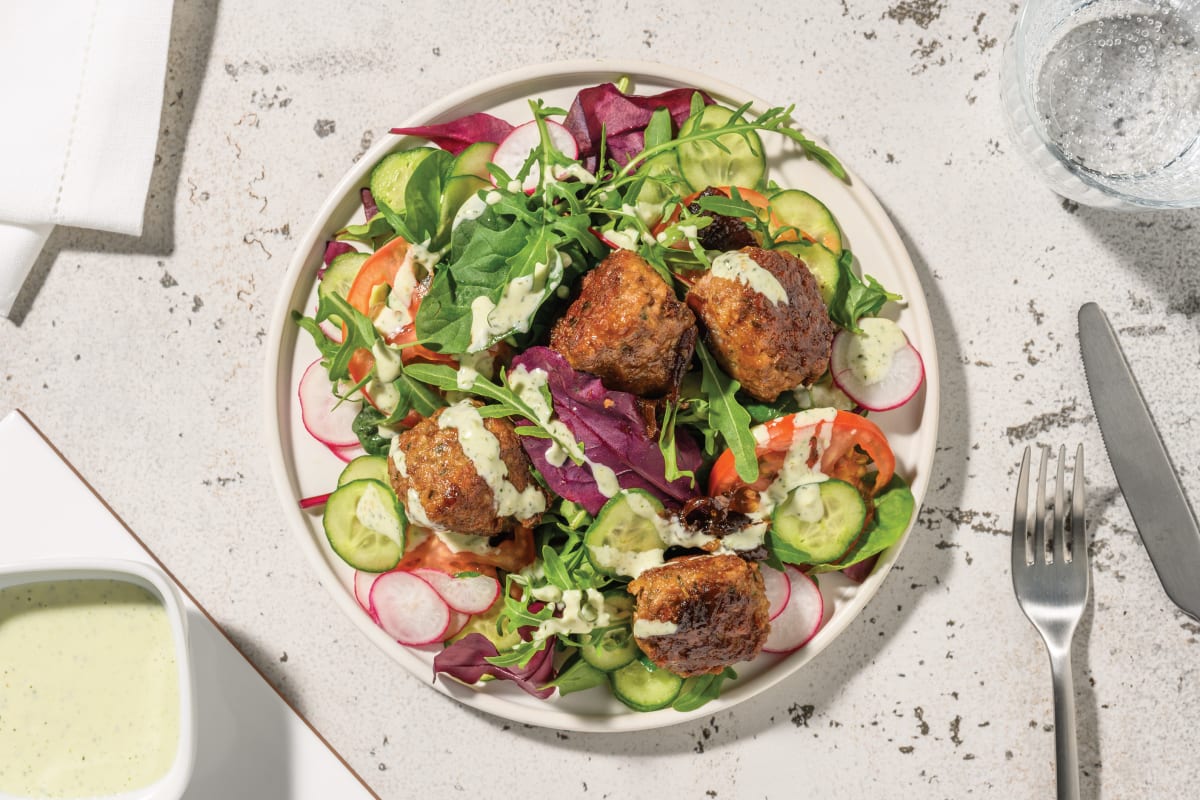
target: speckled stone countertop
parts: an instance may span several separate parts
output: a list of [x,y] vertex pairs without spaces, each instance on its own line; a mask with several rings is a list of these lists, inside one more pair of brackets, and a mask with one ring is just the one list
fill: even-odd
[[[23,408],[218,620],[239,646],[384,798],[516,796],[724,798],[789,797],[1052,797],[1054,739],[1049,667],[1041,642],[1013,600],[1008,564],[1013,485],[1025,445],[1086,445],[1095,590],[1075,647],[1082,784],[1086,798],[1183,798],[1199,786],[1200,628],[1170,604],[1158,583],[1106,461],[1079,359],[1075,315],[1082,302],[1099,301],[1117,328],[1191,497],[1200,497],[1200,434],[1195,417],[1200,386],[1200,216],[1191,212],[1123,214],[1081,208],[1044,190],[1009,145],[998,103],[997,71],[1017,4],[900,0],[741,4],[520,2],[356,4],[334,14],[328,2],[180,1],[175,10],[158,156],[141,239],[62,228],[54,233],[10,321],[0,320],[0,413]],[[823,137],[875,192],[900,231],[923,282],[936,331],[943,398],[935,473],[914,533],[882,590],[842,636],[801,672],[749,702],[699,722],[620,736],[570,734],[504,723],[432,692],[361,636],[326,596],[286,528],[264,455],[262,397],[266,329],[294,243],[340,175],[391,125],[468,82],[535,62],[600,58],[649,60],[705,72],[779,104],[796,102],[803,127]]]

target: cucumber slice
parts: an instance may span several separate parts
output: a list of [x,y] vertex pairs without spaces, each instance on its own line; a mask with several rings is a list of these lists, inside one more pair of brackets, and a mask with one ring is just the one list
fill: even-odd
[[777,249],[793,254],[802,260],[816,279],[823,300],[827,306],[832,302],[836,290],[839,273],[838,258],[829,250],[821,244],[805,240],[792,242],[780,243]]
[[630,663],[610,673],[609,676],[613,693],[622,703],[637,711],[652,711],[670,706],[679,694],[684,680],[670,671],[650,666],[641,659],[635,659]]
[[583,538],[589,560],[598,571],[611,577],[618,575],[632,576],[640,572],[639,566],[654,565],[662,562],[662,555],[667,546],[659,535],[655,518],[663,509],[661,501],[642,489],[621,490],[602,507]]
[[490,174],[487,168],[497,148],[496,143],[484,142],[475,142],[464,149],[456,156],[450,172],[451,177],[458,176],[474,176],[490,182]]
[[369,258],[369,254],[357,252],[347,252],[336,256],[325,270],[317,287],[319,298],[323,298],[330,294],[336,294],[344,299],[348,292],[363,263]]
[[603,633],[598,644],[586,643],[580,647],[580,655],[585,662],[602,671],[611,672],[623,667],[633,661],[640,653],[629,626],[622,625],[610,628]]
[[[721,135],[717,139],[683,143],[676,148],[679,171],[694,191],[700,191],[708,187],[733,186],[757,188],[765,175],[766,163],[762,141],[755,131]],[[678,139],[702,131],[713,130],[729,122],[735,112],[721,105],[707,105],[700,111],[688,118],[680,127]]]
[[433,240],[435,245],[440,245],[449,241],[452,225],[457,213],[464,203],[479,191],[492,186],[489,182],[475,175],[466,174],[451,176],[447,181],[440,200],[440,210],[438,228]]
[[801,190],[788,189],[769,197],[769,203],[772,214],[783,226],[796,228],[807,238],[824,246],[836,256],[840,255],[843,249],[841,232],[833,215],[822,202],[810,194]]
[[337,484],[340,487],[354,480],[369,479],[378,481],[386,485],[390,483],[390,479],[388,475],[388,465],[386,457],[377,455],[366,455],[357,457],[347,464],[339,476]]
[[323,520],[326,536],[335,553],[353,568],[368,572],[384,572],[396,566],[404,554],[407,522],[392,490],[382,482],[370,479],[358,479],[345,484],[333,492],[327,500]]
[[385,157],[372,171],[369,182],[370,191],[377,201],[381,201],[398,214],[406,208],[405,194],[409,180],[413,172],[420,163],[435,152],[442,152],[428,147],[419,147],[408,150],[392,153]]
[[679,163],[675,154],[670,152],[660,154],[648,160],[638,169],[637,174],[646,178],[632,195],[627,198],[627,202],[635,209],[638,216],[648,227],[652,227],[664,218],[667,202],[679,194],[674,185],[683,180],[679,174]]
[[862,531],[866,516],[866,505],[859,491],[848,483],[833,478],[820,483],[802,486],[792,491],[785,502],[777,506],[773,515],[770,538],[775,554],[784,562],[798,564],[822,564],[834,562],[849,550]]

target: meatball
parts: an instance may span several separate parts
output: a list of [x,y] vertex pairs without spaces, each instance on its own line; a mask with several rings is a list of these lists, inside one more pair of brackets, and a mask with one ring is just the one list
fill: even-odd
[[545,495],[532,476],[530,461],[521,446],[513,424],[506,419],[483,419],[475,403],[464,401],[440,410],[394,438],[388,462],[390,481],[413,522],[438,530],[488,537],[513,530],[516,525],[535,525],[547,504]]
[[683,676],[720,673],[726,666],[754,658],[760,651],[769,633],[769,604],[765,594],[763,579],[757,566],[735,555],[724,554],[681,558],[644,572],[629,584],[628,589],[635,596],[634,631],[636,643],[655,664]]
[[674,296],[672,289],[646,261],[632,251],[616,250],[583,277],[581,293],[551,331],[550,346],[564,356],[573,368],[597,375],[607,388],[631,393],[643,397],[660,397],[674,393],[692,358],[697,332],[694,314]]
[[[691,213],[711,218],[711,222],[697,232],[697,238],[704,249],[726,251],[759,244],[750,228],[742,219],[701,210],[699,203],[694,201],[687,207]],[[729,197],[724,191],[710,187],[697,194],[697,199],[710,196]]]
[[717,256],[711,269],[696,281],[687,295],[687,304],[696,314],[706,330],[706,342],[720,365],[751,396],[765,402],[772,402],[784,391],[812,383],[827,370],[835,330],[814,277],[801,260],[787,252],[749,247]]

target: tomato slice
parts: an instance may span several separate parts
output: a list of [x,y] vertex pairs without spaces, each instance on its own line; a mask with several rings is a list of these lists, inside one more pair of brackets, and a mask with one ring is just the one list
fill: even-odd
[[518,525],[513,536],[499,544],[492,553],[480,554],[465,551],[454,553],[436,536],[430,535],[406,553],[395,569],[412,570],[419,568],[432,568],[451,575],[461,572],[477,572],[495,577],[497,569],[509,572],[516,572],[532,563],[536,557],[533,529]]
[[[878,426],[864,417],[845,411],[838,411],[832,420],[818,418],[812,410],[777,418],[760,426],[761,432],[756,438],[760,443],[756,448],[760,469],[759,479],[749,486],[761,492],[775,479],[789,451],[798,446],[810,446],[809,464],[814,467],[819,458],[822,473],[851,482],[862,490],[861,479],[865,473],[865,460],[860,451],[874,464],[877,471],[873,491],[884,486],[891,480],[895,467],[895,456],[885,436]],[[747,485],[736,473],[733,451],[727,450],[715,462],[710,473],[709,495],[716,496]],[[818,436],[824,433],[825,426],[830,426],[829,443],[823,449],[818,446]]]
[[[377,297],[376,289],[385,284],[391,289],[399,283],[412,287],[408,311],[410,319],[415,320],[421,301],[427,290],[427,285],[416,280],[414,261],[409,243],[401,237],[396,237],[385,244],[364,262],[347,292],[347,301],[358,311],[369,317],[378,311],[379,302],[372,303],[372,299]],[[384,336],[385,340],[390,345],[408,344],[401,356],[404,363],[420,362],[450,364],[456,363],[450,356],[432,351],[421,345],[411,344],[417,337],[414,322]],[[357,384],[366,378],[374,364],[374,356],[368,349],[360,348],[353,355],[348,365],[349,378]],[[363,391],[364,396],[375,407],[380,408],[367,391]],[[378,409],[385,413],[387,409]]]

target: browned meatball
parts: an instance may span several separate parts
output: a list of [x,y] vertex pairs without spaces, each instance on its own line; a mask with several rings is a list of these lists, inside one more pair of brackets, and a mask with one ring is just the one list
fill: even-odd
[[786,302],[778,302],[741,280],[706,272],[695,282],[687,297],[687,305],[695,311],[706,331],[706,342],[720,365],[750,395],[765,402],[772,402],[784,391],[812,383],[827,370],[835,330],[814,277],[800,259],[786,252],[748,247],[719,258],[735,259],[742,253],[771,275],[786,293]]
[[[489,537],[513,529],[517,523],[535,525],[546,506],[545,495],[532,476],[530,463],[510,422],[505,419],[482,419],[482,426],[498,443],[500,464],[493,465],[490,477],[491,483],[500,483],[503,496],[499,497],[463,448],[458,427],[442,424],[443,418],[451,420],[464,413],[463,405],[473,409],[475,404],[463,403],[436,412],[395,438],[388,461],[390,480],[398,498],[405,504],[411,522],[442,530]],[[472,433],[477,441],[482,433],[476,428]]]
[[694,314],[675,297],[671,288],[645,260],[632,251],[616,250],[583,277],[581,294],[552,329],[550,346],[561,353],[574,368],[597,375],[607,388],[646,397],[660,397],[674,392],[692,357],[697,332]]
[[[753,658],[760,652],[769,632],[769,606],[762,577],[757,566],[735,555],[711,555],[680,558],[644,572],[629,584],[628,589],[636,598],[634,617],[636,643],[655,664],[682,676],[719,673],[727,666]],[[636,636],[638,621],[674,625],[674,631],[653,635]]]

